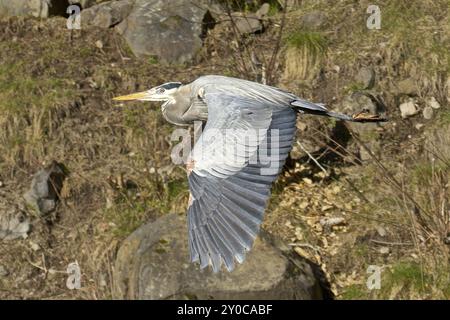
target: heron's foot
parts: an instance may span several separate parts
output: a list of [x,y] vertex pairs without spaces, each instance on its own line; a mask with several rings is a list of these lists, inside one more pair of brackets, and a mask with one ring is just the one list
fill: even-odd
[[353,114],[352,117],[353,121],[358,122],[384,122],[388,121],[388,119],[380,115],[376,114],[370,114],[368,111],[364,110],[363,111]]
[[188,204],[187,208],[188,207],[189,208],[193,203],[194,199],[191,193],[189,193]]

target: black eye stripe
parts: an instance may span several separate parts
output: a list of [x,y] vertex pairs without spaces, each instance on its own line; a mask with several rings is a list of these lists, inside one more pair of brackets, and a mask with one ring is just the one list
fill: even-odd
[[175,89],[181,86],[182,84],[179,82],[168,82],[170,83],[166,83],[154,88],[155,89],[153,89],[155,93],[162,94],[167,90]]
[[180,84],[182,83],[176,82],[171,82],[169,83],[163,84],[161,87],[167,90],[174,89],[172,88],[177,88],[182,85]]

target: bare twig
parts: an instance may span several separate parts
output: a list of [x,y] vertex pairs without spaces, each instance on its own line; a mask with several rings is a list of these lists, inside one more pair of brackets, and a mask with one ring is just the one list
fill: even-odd
[[277,40],[268,66],[267,69],[267,75],[266,75],[268,83],[271,84],[273,80],[273,78],[275,63],[277,59],[279,51],[280,51],[283,34],[286,23],[287,9],[288,0],[284,1],[282,18]]
[[374,243],[383,245],[400,246],[413,246],[414,244],[415,243],[407,242],[390,242],[378,240],[372,239],[370,241]]
[[320,255],[321,251],[320,248],[317,247],[312,245],[313,244],[305,243],[290,243],[289,246],[294,247],[305,247],[311,249],[317,253],[319,253]]
[[327,171],[318,161],[318,160],[313,157],[304,147],[299,140],[297,143],[299,146],[308,156],[327,176],[329,175]]

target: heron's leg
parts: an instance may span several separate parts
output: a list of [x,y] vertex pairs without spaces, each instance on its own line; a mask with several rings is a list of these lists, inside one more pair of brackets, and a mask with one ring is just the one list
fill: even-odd
[[186,164],[186,168],[188,176],[189,176],[195,167],[195,160],[189,159],[188,159]]

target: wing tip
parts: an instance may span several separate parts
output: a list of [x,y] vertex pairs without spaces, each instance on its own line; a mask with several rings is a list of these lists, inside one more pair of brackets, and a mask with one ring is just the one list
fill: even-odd
[[[190,262],[193,263],[199,262],[201,271],[211,265],[213,273],[217,273],[223,269],[222,266],[224,266],[227,272],[231,272],[235,270],[237,264],[241,264],[245,261],[247,252],[248,252],[252,249],[253,243],[249,246],[249,244],[242,244],[242,251],[235,251],[231,252],[232,256],[232,259],[227,261],[226,257],[226,253],[220,251],[216,253],[208,249],[204,252],[199,251],[196,245],[194,239],[189,240],[190,244],[189,248],[190,258]],[[204,238],[203,241],[207,241]],[[192,235],[195,236],[200,236],[198,235]],[[210,246],[213,244],[209,244]]]
[[[231,264],[227,264],[224,259],[222,255],[219,255],[219,262],[215,262],[213,261],[215,260],[210,258],[209,254],[205,254],[204,259],[202,259],[198,257],[194,260],[191,256],[191,263],[201,262],[200,263],[200,269],[203,270],[208,267],[212,267],[211,268],[214,274],[216,274],[220,272],[220,271],[224,269],[228,272],[233,272],[236,268],[236,267],[244,262],[246,258],[246,254],[248,252],[246,249],[246,253],[241,254],[237,253],[233,258],[233,262]],[[200,261],[204,260],[202,261],[208,261],[207,263],[203,263]]]

